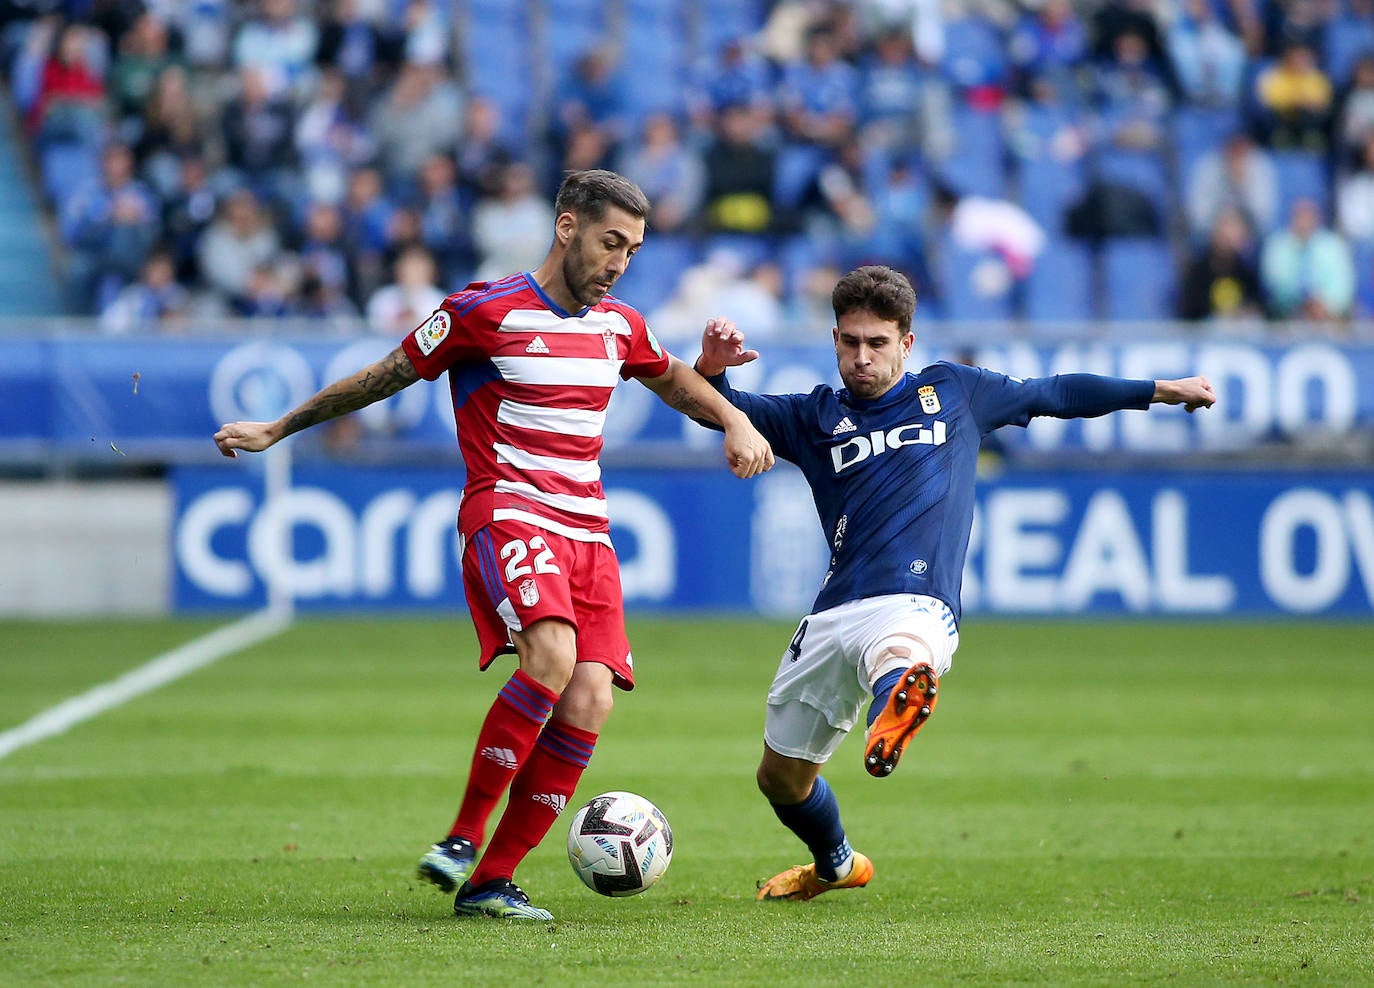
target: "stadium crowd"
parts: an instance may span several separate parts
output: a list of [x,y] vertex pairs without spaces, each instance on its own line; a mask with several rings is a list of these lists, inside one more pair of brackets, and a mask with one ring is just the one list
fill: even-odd
[[1374,314],[1374,0],[573,0],[194,0],[9,0],[0,4],[0,50],[19,126],[52,215],[72,311],[97,316],[109,332],[189,326],[203,318],[295,316],[397,336],[424,319],[445,295],[470,281],[536,266],[547,248],[552,193],[565,169],[610,166],[637,181],[654,201],[650,242],[617,288],[668,338],[691,339],[709,315],[727,312],[755,338],[829,328],[828,293],[838,274],[860,263],[890,263],[918,286],[924,318],[1041,322],[1088,319],[1313,320],[1345,326]]

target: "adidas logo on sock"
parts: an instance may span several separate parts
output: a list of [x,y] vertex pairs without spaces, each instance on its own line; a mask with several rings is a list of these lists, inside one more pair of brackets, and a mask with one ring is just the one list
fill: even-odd
[[562,813],[566,807],[567,802],[567,798],[563,795],[551,793],[540,793],[532,796],[531,799],[535,802],[543,804],[553,809],[556,815]]
[[832,431],[832,436],[857,431],[856,427],[846,415],[841,420]]
[[514,769],[518,767],[518,759],[512,750],[508,748],[489,747],[483,748],[480,752],[480,756],[490,760],[507,769]]
[[525,352],[529,353],[546,354],[550,353],[550,349],[540,336],[535,336],[526,348]]

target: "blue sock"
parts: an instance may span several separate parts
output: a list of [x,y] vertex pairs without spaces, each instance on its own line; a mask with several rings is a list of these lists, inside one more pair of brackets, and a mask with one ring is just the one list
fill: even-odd
[[901,680],[906,670],[894,670],[881,677],[873,687],[874,698],[867,712],[867,725],[871,726],[885,706],[892,691]]
[[828,881],[834,881],[838,875],[836,869],[847,861],[852,853],[841,823],[837,800],[824,778],[818,776],[808,797],[800,803],[784,805],[771,804],[778,819],[804,842],[813,855],[819,877]]

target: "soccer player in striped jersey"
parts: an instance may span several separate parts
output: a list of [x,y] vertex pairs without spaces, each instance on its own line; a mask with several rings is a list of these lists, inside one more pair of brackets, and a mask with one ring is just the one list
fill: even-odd
[[[618,563],[612,548],[599,462],[606,409],[617,381],[634,377],[672,407],[724,429],[726,462],[738,477],[749,478],[773,466],[772,449],[747,419],[688,366],[663,349],[638,312],[608,293],[643,243],[649,203],[637,185],[609,171],[570,172],[557,192],[553,243],[540,268],[455,292],[386,358],[326,388],[276,421],[227,423],[214,436],[223,455],[263,450],[286,436],[392,395],[421,378],[432,381],[447,371],[466,479],[459,515],[465,593],[476,630],[483,670],[501,653],[516,652],[519,666],[502,687],[478,734],[464,797],[451,829],[419,862],[420,876],[455,895],[455,912],[517,919],[551,920],[512,880],[519,863],[542,839],[571,798],[613,704],[613,687],[633,688],[633,665],[625,629]],[[487,823],[506,792],[508,803],[487,844]]]
[[962,572],[973,520],[976,463],[982,436],[1005,424],[1026,425],[1033,416],[1092,417],[1123,409],[1144,409],[1154,403],[1183,404],[1189,412],[1213,405],[1216,395],[1204,377],[1149,382],[1076,373],[1023,381],[984,369],[941,361],[915,374],[906,372],[916,296],[905,276],[889,268],[869,265],[841,277],[832,294],[834,343],[842,389],[821,385],[808,394],[758,395],[731,389],[725,371],[758,357],[728,319],[708,322],[696,368],[759,428],[779,456],[799,466],[808,482],[832,556],[818,596],[785,650],[769,693],[758,784],[780,820],[805,843],[815,859],[777,874],[758,890],[758,899],[808,900],[828,890],[865,886],[874,873],[871,860],[849,847],[835,795],[819,772],[868,705],[864,764],[871,776],[885,777],[936,706],[938,677],[947,671],[957,646]]

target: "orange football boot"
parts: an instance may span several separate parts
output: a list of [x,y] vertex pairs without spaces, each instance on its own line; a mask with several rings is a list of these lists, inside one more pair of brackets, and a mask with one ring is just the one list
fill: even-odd
[[937,700],[937,678],[931,666],[925,662],[918,662],[908,669],[891,693],[885,706],[868,730],[863,764],[870,775],[881,778],[891,774],[908,740],[919,731],[934,710]]
[[770,879],[759,888],[756,899],[760,901],[807,901],[827,891],[865,886],[873,877],[874,867],[870,859],[858,852],[854,852],[852,869],[845,878],[832,882],[828,882],[818,877],[814,863],[792,867]]

